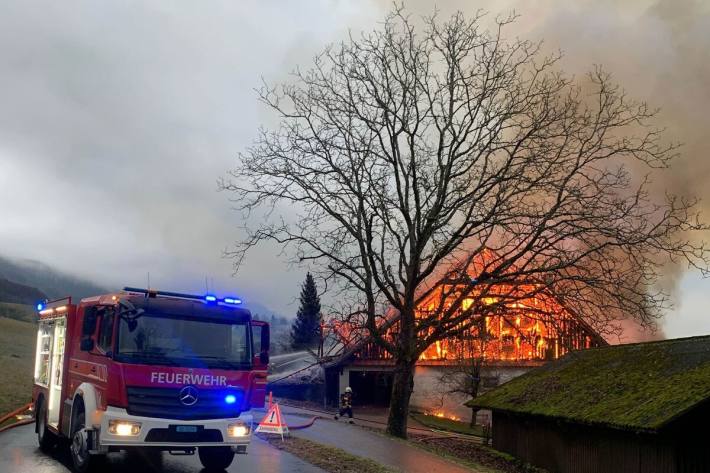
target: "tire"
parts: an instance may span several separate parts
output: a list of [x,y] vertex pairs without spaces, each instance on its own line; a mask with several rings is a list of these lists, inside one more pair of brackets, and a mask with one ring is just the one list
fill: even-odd
[[40,449],[45,452],[50,451],[57,443],[58,439],[56,435],[48,429],[46,403],[44,402],[44,398],[40,397],[35,410],[36,415],[35,422],[35,429],[37,434],[37,438]]
[[224,470],[230,466],[234,458],[235,454],[230,447],[199,447],[198,452],[199,458],[204,468],[209,471],[217,471]]
[[70,441],[70,453],[73,465],[73,470],[77,473],[87,473],[96,469],[105,457],[104,455],[91,455],[88,450],[88,446],[86,443],[86,436],[83,431],[85,427],[85,414],[83,405],[79,405],[80,410],[76,416],[72,426],[72,435]]

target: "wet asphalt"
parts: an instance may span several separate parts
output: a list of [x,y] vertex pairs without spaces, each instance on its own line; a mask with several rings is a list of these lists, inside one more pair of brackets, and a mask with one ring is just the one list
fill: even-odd
[[[326,413],[284,405],[282,409],[286,422],[292,427],[291,435],[314,441],[318,443],[338,448],[357,456],[371,459],[380,464],[402,473],[478,473],[478,471],[416,447],[410,443],[389,437],[377,431],[380,423],[358,418],[352,426],[344,417],[336,421]],[[320,417],[309,427],[304,429],[292,428],[300,425],[309,424],[308,419],[312,419],[314,413]],[[255,415],[256,420],[260,417]]]
[[[346,422],[320,418],[310,428],[292,431],[293,435],[342,449],[352,454],[368,458],[402,472],[413,473],[461,473],[473,471],[461,465],[416,448],[411,445]],[[60,445],[48,454],[38,449],[34,425],[30,424],[0,433],[0,473],[71,473],[71,461],[67,445]],[[261,439],[253,437],[248,455],[237,455],[227,472],[254,472],[273,473],[282,472],[305,473],[324,473],[322,469],[316,467],[286,452],[276,449]],[[151,471],[141,458],[123,453],[108,454],[108,462],[100,468],[100,473],[140,473]],[[157,471],[168,473],[205,473],[197,456],[174,456],[163,452],[161,466]],[[304,425],[312,414],[299,409],[284,406],[285,419],[291,426]],[[255,420],[261,416],[255,412]]]
[[[26,425],[0,433],[0,473],[67,473],[71,471],[71,460],[66,446],[59,446],[49,454],[39,451],[33,425]],[[306,473],[323,473],[323,470],[303,461],[288,453],[275,449],[262,440],[253,438],[248,455],[237,455],[227,471],[231,473],[242,472],[250,472],[279,473],[283,472]],[[109,454],[107,464],[101,469],[101,473],[140,473],[147,470],[141,459],[121,453]],[[167,473],[196,473],[204,471],[197,456],[173,456],[163,452],[162,457],[162,467],[159,471]]]
[[[379,433],[364,429],[357,425],[349,425],[346,420],[335,421],[327,419],[318,419],[313,426],[302,430],[292,431],[293,435],[338,448],[342,449],[354,455],[371,459],[381,464],[401,472],[412,473],[471,473],[473,470],[426,451],[417,448],[408,443],[387,437]],[[295,417],[286,414],[286,419],[295,424]]]

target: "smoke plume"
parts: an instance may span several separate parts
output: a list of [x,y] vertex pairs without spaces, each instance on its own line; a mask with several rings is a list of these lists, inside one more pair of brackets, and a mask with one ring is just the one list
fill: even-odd
[[[622,2],[610,0],[583,0],[572,2],[548,0],[527,1],[513,0],[499,1],[485,0],[480,2],[459,1],[442,3],[437,6],[439,15],[444,18],[459,10],[471,16],[480,8],[488,12],[491,20],[497,15],[507,15],[512,11],[521,16],[508,30],[507,37],[512,39],[516,36],[535,41],[542,40],[547,52],[561,51],[564,56],[560,64],[566,73],[581,77],[595,65],[601,65],[626,91],[630,98],[647,101],[652,108],[660,108],[656,125],[666,128],[665,139],[681,143],[680,153],[669,169],[653,171],[651,190],[660,200],[668,193],[700,199],[699,207],[707,223],[710,207],[710,164],[707,114],[710,109],[710,3],[693,0],[626,0]],[[678,285],[688,268],[667,262],[658,288],[671,295],[671,301],[676,307],[681,303],[676,296]],[[640,328],[635,322],[627,321],[622,342],[663,338],[662,331],[653,332]],[[431,2],[415,1],[404,4],[411,15],[429,15],[433,12]],[[694,239],[708,239],[708,235],[688,235]],[[383,12],[392,7],[390,3],[382,1]]]

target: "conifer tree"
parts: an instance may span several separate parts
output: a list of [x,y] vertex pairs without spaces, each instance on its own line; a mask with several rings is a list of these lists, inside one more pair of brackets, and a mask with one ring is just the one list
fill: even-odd
[[321,308],[320,301],[315,281],[311,274],[307,273],[305,281],[302,286],[300,297],[300,305],[296,318],[293,323],[291,333],[291,344],[293,349],[303,349],[315,347],[319,340]]

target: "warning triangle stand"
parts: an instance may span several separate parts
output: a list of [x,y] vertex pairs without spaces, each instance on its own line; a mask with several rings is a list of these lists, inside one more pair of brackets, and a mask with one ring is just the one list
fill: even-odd
[[288,428],[283,419],[281,411],[278,403],[272,403],[265,416],[258,425],[255,432],[258,433],[280,434],[283,441],[284,434],[289,434]]

